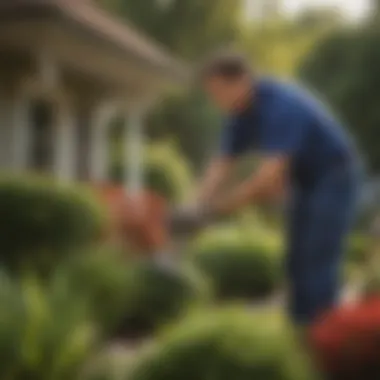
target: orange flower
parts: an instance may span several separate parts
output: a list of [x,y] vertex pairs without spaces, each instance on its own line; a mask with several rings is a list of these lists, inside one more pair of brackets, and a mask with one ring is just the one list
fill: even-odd
[[148,191],[143,191],[137,196],[130,196],[123,187],[110,185],[97,186],[101,199],[105,203],[109,213],[111,223],[110,228],[111,234],[134,248],[134,249],[145,253],[158,251],[167,245],[168,240],[168,233],[165,222],[165,217],[167,210],[167,206],[165,200],[156,194]]

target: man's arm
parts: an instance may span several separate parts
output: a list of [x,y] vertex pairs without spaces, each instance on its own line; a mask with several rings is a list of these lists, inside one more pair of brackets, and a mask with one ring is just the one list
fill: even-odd
[[285,191],[289,177],[289,171],[290,163],[300,149],[308,131],[308,115],[290,99],[276,106],[268,119],[258,142],[258,149],[264,158],[256,174],[225,196],[216,200],[212,207],[216,213],[224,214],[228,214],[250,203],[261,200],[268,197]]
[[207,205],[216,195],[229,177],[234,167],[239,156],[245,152],[250,144],[243,138],[239,132],[239,126],[237,121],[233,116],[226,121],[225,126],[222,131],[219,144],[219,152],[216,158],[214,158],[206,171],[206,173],[198,189],[198,193],[196,199],[197,205]]
[[206,171],[205,175],[199,186],[197,195],[196,196],[196,203],[206,205],[216,196],[229,177],[235,165],[235,159],[227,157],[218,157],[213,160]]
[[226,195],[216,199],[215,201],[211,203],[211,208],[215,213],[224,215],[229,214],[249,204],[260,201],[266,198],[273,198],[284,192],[287,186],[289,167],[289,158],[285,156],[274,156],[272,157],[268,157],[263,160],[256,173],[250,178],[238,186]]

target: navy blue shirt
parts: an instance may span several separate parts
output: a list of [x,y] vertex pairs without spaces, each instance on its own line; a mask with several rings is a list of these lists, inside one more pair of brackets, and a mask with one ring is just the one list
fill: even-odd
[[238,156],[249,151],[254,151],[267,155],[287,155],[291,157],[291,172],[293,184],[304,186],[310,186],[335,165],[346,160],[355,161],[355,150],[349,136],[325,107],[308,92],[292,84],[284,83],[270,79],[263,79],[255,85],[251,105],[242,112],[229,117],[222,135],[221,149],[223,155],[234,157]]

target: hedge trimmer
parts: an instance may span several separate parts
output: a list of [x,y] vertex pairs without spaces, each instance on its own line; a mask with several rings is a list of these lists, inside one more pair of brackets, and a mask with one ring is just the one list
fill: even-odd
[[171,208],[165,200],[156,194],[146,191],[134,196],[128,196],[122,187],[105,186],[100,189],[101,197],[105,202],[110,218],[109,236],[121,243],[129,250],[144,258],[148,258],[161,267],[172,270],[177,267],[178,254],[195,233],[213,221],[207,214],[206,210],[201,210],[179,207]]

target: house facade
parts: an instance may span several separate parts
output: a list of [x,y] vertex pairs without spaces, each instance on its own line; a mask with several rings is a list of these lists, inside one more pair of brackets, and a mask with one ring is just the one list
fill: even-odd
[[141,177],[140,153],[144,115],[149,112],[149,108],[169,86],[181,84],[188,78],[185,65],[172,57],[168,53],[130,26],[115,19],[88,0],[0,0],[0,170],[15,172],[33,171],[47,173],[63,181],[79,180],[99,182],[107,181],[108,139],[110,122],[116,115],[125,121],[125,152],[134,159],[126,159],[130,187],[141,187]]

